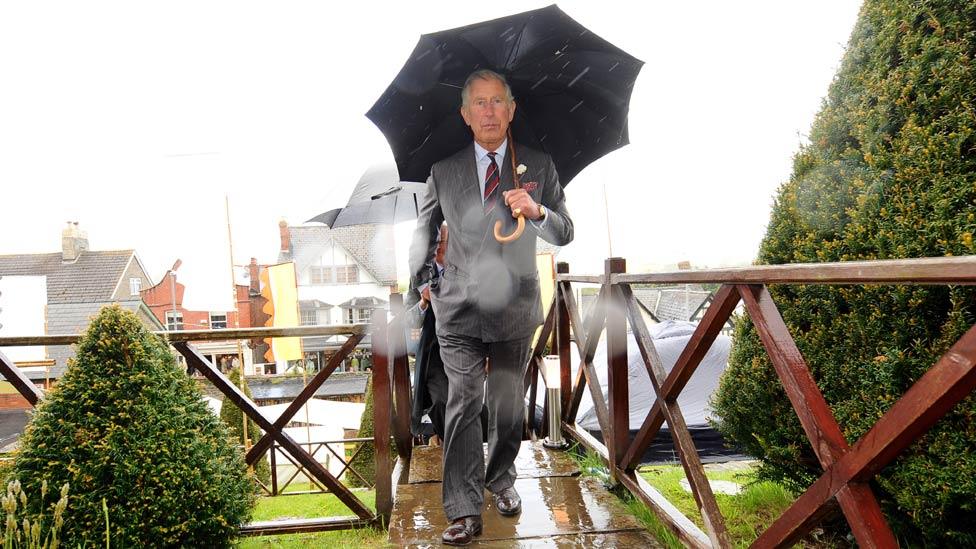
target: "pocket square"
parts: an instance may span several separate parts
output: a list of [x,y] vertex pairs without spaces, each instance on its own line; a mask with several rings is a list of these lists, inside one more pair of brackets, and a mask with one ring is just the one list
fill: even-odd
[[530,193],[535,191],[538,187],[538,182],[536,181],[532,181],[528,182],[522,183],[522,188],[526,190],[526,191]]

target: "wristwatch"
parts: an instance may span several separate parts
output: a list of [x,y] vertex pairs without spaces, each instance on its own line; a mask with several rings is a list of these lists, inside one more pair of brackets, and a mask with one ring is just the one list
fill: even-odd
[[544,221],[546,218],[548,214],[547,210],[544,206],[540,204],[539,206],[540,216],[536,221]]

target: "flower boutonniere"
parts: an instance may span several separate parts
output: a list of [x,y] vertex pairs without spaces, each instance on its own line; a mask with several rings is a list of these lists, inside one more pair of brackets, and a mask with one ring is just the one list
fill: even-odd
[[516,168],[516,173],[517,175],[521,175],[525,173],[527,171],[527,167],[523,164],[519,164]]

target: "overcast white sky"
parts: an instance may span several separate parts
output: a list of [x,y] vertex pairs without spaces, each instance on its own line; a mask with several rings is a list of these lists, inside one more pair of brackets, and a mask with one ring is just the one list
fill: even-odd
[[[403,65],[420,35],[540,7],[549,2],[448,2],[66,2],[14,1],[0,3],[0,254],[57,251],[65,220],[80,221],[93,249],[136,249],[155,282],[181,257],[180,280],[188,284],[187,306],[220,310],[231,304],[224,197],[229,197],[235,263],[276,260],[280,218],[296,224],[323,211],[342,206],[362,172],[370,165],[393,161],[383,136],[363,115]],[[792,156],[803,142],[843,53],[861,2],[855,0],[779,1],[622,2],[585,0],[560,2],[558,6],[591,30],[646,62],[631,99],[630,145],[589,166],[567,187],[568,205],[576,223],[576,241],[562,252],[575,272],[600,272],[609,248],[603,202],[606,189],[613,254],[626,257],[631,270],[668,268],[681,259],[702,267],[749,263],[754,258],[777,186],[789,177]],[[408,228],[400,226],[398,247],[406,248]]]

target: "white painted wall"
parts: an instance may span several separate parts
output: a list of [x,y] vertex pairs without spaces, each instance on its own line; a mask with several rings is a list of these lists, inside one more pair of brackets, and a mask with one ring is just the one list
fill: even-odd
[[333,267],[356,264],[359,269],[359,284],[335,284],[311,285],[310,268],[306,268],[298,273],[298,297],[300,301],[316,299],[334,306],[328,312],[320,311],[319,324],[341,324],[346,322],[343,316],[345,310],[337,306],[355,297],[376,297],[385,301],[389,300],[390,291],[388,286],[379,283],[369,272],[364,265],[360,263],[339,244],[334,242],[310,265],[322,267]]

